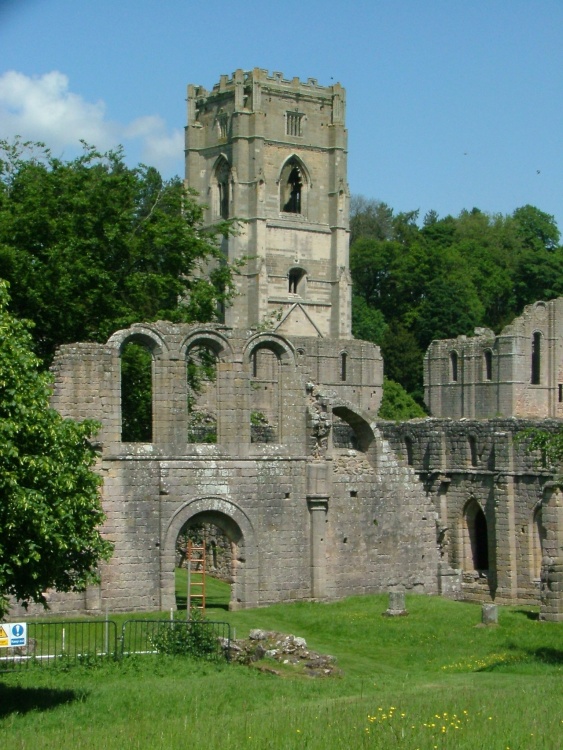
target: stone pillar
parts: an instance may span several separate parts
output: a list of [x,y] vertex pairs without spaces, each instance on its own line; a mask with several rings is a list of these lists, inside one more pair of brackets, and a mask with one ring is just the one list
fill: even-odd
[[323,599],[326,595],[326,535],[325,531],[329,500],[328,486],[329,482],[329,465],[324,462],[308,464],[307,471],[307,482],[308,486],[307,503],[310,515],[311,584],[311,595],[313,599]]
[[556,622],[563,622],[563,493],[559,486],[550,483],[544,488],[545,496],[542,509],[542,521],[546,530],[546,535],[543,552],[541,578],[541,597],[540,616],[541,620]]
[[328,497],[316,496],[318,497],[307,496],[307,502],[311,520],[311,595],[313,599],[323,599],[326,595],[326,563],[325,530],[326,519],[328,508]]
[[[491,591],[496,591],[497,597],[506,601],[517,601],[517,574],[515,516],[514,477],[509,474],[502,474],[497,477],[494,489],[495,498],[494,509],[494,525],[489,525],[488,531],[490,553],[494,548],[494,558],[489,560],[489,580],[492,585]],[[487,518],[488,525],[492,519]]]

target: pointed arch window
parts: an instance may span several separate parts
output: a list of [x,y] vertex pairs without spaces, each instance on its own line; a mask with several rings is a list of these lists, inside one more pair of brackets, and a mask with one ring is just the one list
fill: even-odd
[[280,211],[283,213],[298,214],[304,214],[307,183],[304,168],[297,157],[293,157],[288,160],[283,168],[280,179]]
[[215,169],[214,190],[214,210],[215,218],[228,219],[230,214],[231,190],[231,170],[228,162],[223,156],[219,161]]

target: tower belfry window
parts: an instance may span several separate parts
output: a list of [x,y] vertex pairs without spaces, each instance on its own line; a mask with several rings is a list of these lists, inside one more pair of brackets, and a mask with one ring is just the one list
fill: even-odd
[[282,210],[283,212],[292,213],[301,213],[301,199],[303,183],[300,169],[296,164],[292,169],[287,180],[286,191],[287,199],[283,205]]
[[288,274],[288,290],[290,294],[298,294],[303,296],[304,288],[304,282],[306,275],[305,271],[301,268],[291,268]]
[[218,132],[219,138],[224,139],[228,138],[228,116],[226,113],[222,113],[217,117]]
[[216,188],[215,214],[217,218],[228,219],[230,212],[230,193],[231,171],[228,162],[222,158],[215,172]]
[[296,112],[286,112],[286,134],[292,136],[302,136],[302,124],[303,114]]

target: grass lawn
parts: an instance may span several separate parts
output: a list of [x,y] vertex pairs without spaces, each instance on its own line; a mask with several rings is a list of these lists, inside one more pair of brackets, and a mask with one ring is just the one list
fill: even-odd
[[[201,664],[183,658],[139,657],[95,668],[37,669],[0,676],[0,734],[3,748],[63,749],[70,748],[199,748],[203,750],[251,748],[261,750],[386,748],[488,750],[558,750],[563,747],[563,626],[538,622],[536,612],[524,607],[501,608],[498,628],[479,628],[481,606],[419,596],[407,596],[408,617],[384,618],[387,596],[354,597],[332,604],[300,603],[231,613],[217,606],[207,612],[212,619],[228,621],[241,638],[254,626],[304,636],[312,649],[336,656],[343,676],[323,679],[295,676],[288,665],[281,677],[252,666]],[[229,592],[220,583],[215,594],[218,604]]]

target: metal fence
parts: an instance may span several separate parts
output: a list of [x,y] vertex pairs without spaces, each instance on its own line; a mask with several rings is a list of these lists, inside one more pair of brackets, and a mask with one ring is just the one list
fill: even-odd
[[230,627],[228,623],[207,621],[151,620],[130,620],[123,623],[122,634],[121,654],[125,656],[139,654],[152,654],[187,655],[212,660],[229,659]]
[[27,645],[0,649],[0,672],[19,670],[31,667],[47,667],[57,665],[91,665],[135,655],[166,654],[175,656],[184,655],[211,660],[229,659],[230,641],[230,627],[228,623],[203,621],[155,620],[128,620],[119,628],[115,621],[107,619],[102,621],[69,621],[51,622],[31,621],[27,622]]
[[0,649],[0,671],[4,671],[25,668],[31,665],[46,666],[69,664],[90,664],[111,658],[117,658],[118,650],[117,625],[113,620],[103,621],[68,621],[52,622],[30,621],[27,625],[27,644],[24,646]]

